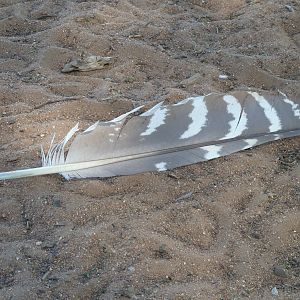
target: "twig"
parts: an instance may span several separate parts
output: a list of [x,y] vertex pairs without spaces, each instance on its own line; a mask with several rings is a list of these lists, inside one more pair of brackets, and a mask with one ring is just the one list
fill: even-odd
[[75,96],[73,97],[68,97],[61,99],[53,100],[45,102],[34,107],[34,109],[39,109],[47,105],[49,105],[61,102],[74,101],[80,100],[84,98],[84,96]]

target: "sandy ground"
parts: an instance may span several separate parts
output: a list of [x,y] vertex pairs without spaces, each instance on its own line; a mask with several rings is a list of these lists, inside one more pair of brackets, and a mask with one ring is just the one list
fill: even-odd
[[[59,175],[0,182],[0,299],[294,299],[300,299],[300,212],[300,137],[276,142],[215,160],[162,173],[151,173],[101,180],[64,181]],[[80,120],[81,129],[99,119],[107,120],[142,104],[150,106],[160,101],[173,102],[189,96],[212,92],[248,88],[271,90],[279,89],[287,94],[300,97],[300,6],[297,0],[231,0],[149,1],[145,0],[69,1],[34,1],[0,0],[0,152],[1,170],[38,166],[40,162],[40,144],[47,146],[53,133],[61,137]],[[105,69],[84,73],[61,74],[64,63],[83,55],[113,56],[113,63]],[[229,75],[228,80],[219,80],[219,74]],[[271,290],[276,286],[279,296],[273,296]]]

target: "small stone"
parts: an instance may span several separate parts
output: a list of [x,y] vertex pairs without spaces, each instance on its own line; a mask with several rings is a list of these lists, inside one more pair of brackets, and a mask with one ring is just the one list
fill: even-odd
[[160,51],[164,52],[165,50],[162,45],[158,45],[157,47]]
[[159,247],[159,250],[158,250],[160,254],[165,254],[167,252],[166,247],[166,245],[165,244],[161,244]]
[[187,193],[182,195],[176,199],[175,198],[175,202],[182,202],[187,199],[191,198],[193,194],[193,192],[189,192]]
[[13,117],[11,117],[6,120],[8,121],[6,121],[8,125],[12,125],[12,124],[16,123],[16,119]]
[[41,241],[37,241],[36,244],[36,246],[39,246],[43,243]]
[[167,248],[166,244],[161,244],[159,247],[159,249],[155,251],[156,255],[157,258],[164,259],[170,259],[171,257],[167,250]]
[[274,296],[278,296],[279,294],[279,293],[276,287],[273,287],[271,291],[272,295]]
[[220,80],[227,80],[229,78],[228,75],[222,74],[220,74],[219,77]]
[[54,198],[52,201],[52,205],[55,207],[61,207],[62,206],[61,201],[60,199]]
[[175,56],[174,55],[174,59],[184,59],[188,58],[188,56],[184,54],[180,54]]
[[273,272],[276,276],[284,278],[288,277],[288,275],[287,270],[283,267],[279,265],[277,265],[273,267]]
[[180,82],[179,85],[181,87],[185,87],[193,85],[197,83],[200,83],[202,81],[203,77],[201,74],[197,73],[195,74],[189,78],[186,79]]
[[65,64],[64,68],[62,70],[63,73],[67,73],[75,71],[79,71],[84,72],[88,71],[99,70],[104,68],[112,62],[112,58],[110,57],[104,57],[92,55],[87,57],[76,59],[70,62]]
[[261,234],[260,236],[259,232],[253,231],[251,234],[252,237],[256,239],[260,239],[261,238]]
[[134,287],[131,286],[129,287],[124,290],[123,290],[121,295],[127,298],[133,298],[135,294],[135,292]]
[[285,5],[285,8],[290,12],[294,12],[294,8],[290,5]]
[[129,266],[128,269],[129,272],[132,273],[136,270],[135,269],[133,266]]

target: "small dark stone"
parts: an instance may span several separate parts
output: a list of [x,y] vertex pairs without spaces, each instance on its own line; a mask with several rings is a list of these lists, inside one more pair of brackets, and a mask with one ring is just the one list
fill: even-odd
[[56,198],[54,198],[52,202],[52,205],[55,207],[61,207],[62,205],[61,204],[61,200]]
[[125,289],[121,292],[121,295],[127,298],[133,298],[135,294],[135,292],[134,287],[131,286]]
[[285,5],[285,8],[290,12],[294,12],[294,8],[290,5]]
[[132,266],[129,266],[127,270],[131,273],[133,273],[135,270],[136,269]]
[[258,232],[255,231],[251,233],[251,236],[256,239],[260,239],[261,236],[260,235]]
[[12,124],[16,123],[16,119],[13,117],[9,117],[6,122],[7,122],[8,125],[12,125]]
[[155,255],[157,258],[164,259],[170,259],[171,257],[167,250],[167,246],[165,244],[161,244],[159,247],[159,249],[155,251]]
[[278,265],[275,265],[273,268],[273,272],[276,276],[284,278],[287,278],[288,276],[287,270],[282,266]]
[[163,256],[167,253],[166,246],[165,244],[161,244],[159,247],[159,250],[158,251],[161,256]]

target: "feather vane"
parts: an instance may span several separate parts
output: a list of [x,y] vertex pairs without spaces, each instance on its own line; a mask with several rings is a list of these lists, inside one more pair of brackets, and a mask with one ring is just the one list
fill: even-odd
[[56,144],[51,143],[50,148],[47,154],[42,149],[42,167],[38,168],[0,173],[0,180],[56,173],[62,174],[66,179],[79,178],[106,177],[134,174],[149,171],[164,171],[178,167],[212,159],[276,140],[300,135],[300,101],[289,98],[281,92],[277,95],[269,93],[262,93],[243,91],[235,91],[228,94],[212,94],[185,99],[173,105],[163,105],[162,101],[149,110],[137,116],[129,117],[139,111],[141,106],[110,121],[104,122],[97,122],[75,137],[70,146],[66,156],[65,147],[78,130],[78,124],[72,128],[63,140]]

